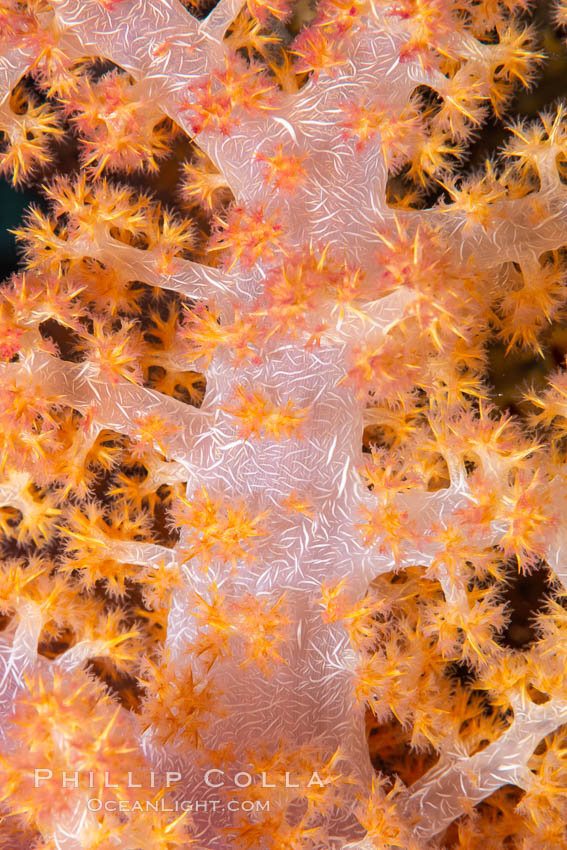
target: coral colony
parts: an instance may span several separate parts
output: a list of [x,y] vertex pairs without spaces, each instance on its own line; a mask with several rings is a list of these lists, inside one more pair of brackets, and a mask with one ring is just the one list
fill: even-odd
[[[503,118],[516,90],[532,86],[544,57],[526,17],[526,0],[324,0],[302,11],[283,0],[221,0],[214,9],[185,8],[176,0],[1,0],[1,172],[14,186],[35,185],[42,193],[17,229],[21,266],[0,288],[1,547],[0,847],[10,850],[97,850],[462,848],[567,848],[567,632],[566,501],[567,371],[560,367],[538,388],[526,386],[522,417],[496,407],[487,371],[491,344],[541,357],[548,327],[563,320],[566,304],[567,110],[561,103],[530,122],[509,117],[505,145],[477,171],[463,168],[470,145],[488,119]],[[511,581],[544,569],[549,584],[532,622],[532,640],[516,647],[504,638],[512,617],[505,593]],[[177,169],[169,200],[158,197],[170,171]],[[383,741],[371,762],[367,726]],[[553,11],[556,26],[567,24],[567,5]]]

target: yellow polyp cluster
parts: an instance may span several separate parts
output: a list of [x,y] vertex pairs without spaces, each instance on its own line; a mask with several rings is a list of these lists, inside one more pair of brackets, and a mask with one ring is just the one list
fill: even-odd
[[245,505],[232,504],[221,497],[213,500],[204,487],[200,494],[190,502],[183,497],[178,497],[171,507],[171,514],[176,526],[185,530],[183,549],[184,561],[189,561],[196,557],[204,569],[214,556],[233,564],[240,558],[248,559],[253,557],[253,541],[267,533],[262,526],[269,513],[262,512],[253,516]]
[[141,381],[141,373],[139,365],[139,351],[141,344],[141,338],[135,322],[123,323],[116,331],[109,324],[105,327],[95,320],[92,334],[88,333],[84,346],[86,356],[103,379],[109,380],[115,383],[122,378],[136,383]]
[[233,57],[225,56],[225,68],[214,72],[212,76],[191,85],[188,95],[182,103],[182,109],[188,115],[195,133],[211,126],[225,135],[229,135],[239,125],[238,110],[243,110],[250,113],[260,112],[274,108],[274,100],[278,88],[267,75],[261,65],[249,64],[247,68],[241,64],[239,57],[235,53]]
[[305,419],[306,409],[296,409],[292,400],[288,400],[284,405],[277,405],[265,398],[259,393],[249,393],[242,387],[237,387],[236,391],[237,401],[230,407],[224,409],[239,421],[239,433],[245,439],[255,436],[266,436],[278,439],[299,435],[301,431],[301,424]]
[[192,645],[196,654],[206,660],[209,670],[215,662],[229,656],[241,659],[238,666],[257,665],[267,676],[271,666],[283,661],[278,651],[287,639],[290,621],[286,613],[285,594],[274,602],[259,600],[248,594],[236,600],[226,600],[214,583],[210,590],[210,601],[196,593],[194,612],[200,633]]
[[181,669],[179,665],[168,663],[167,655],[159,659],[159,664],[147,659],[139,678],[140,684],[146,688],[146,696],[143,701],[141,716],[142,723],[154,729],[158,739],[164,744],[173,741],[179,737],[192,746],[198,748],[202,746],[202,734],[209,724],[212,717],[222,711],[222,693],[219,682],[207,679],[196,679],[188,663]]
[[559,314],[562,292],[564,284],[564,272],[557,256],[551,255],[543,264],[539,263],[519,272],[512,267],[506,270],[510,288],[502,298],[500,306],[502,317],[501,337],[508,343],[507,350],[511,350],[518,345],[526,349],[532,349],[542,356],[543,353],[538,338],[543,330],[550,325]]
[[[23,745],[16,756],[3,746],[1,769],[5,796],[18,800],[20,808],[30,822],[40,822],[42,827],[48,829],[60,818],[70,817],[78,798],[84,795],[94,775],[94,791],[100,795],[107,794],[118,799],[127,795],[127,766],[133,775],[140,775],[143,765],[128,729],[119,716],[119,705],[106,694],[103,687],[82,673],[76,674],[72,682],[56,674],[52,682],[45,682],[39,674],[27,681],[27,695],[16,701],[11,722],[12,741],[21,741]],[[98,773],[101,767],[116,774],[116,789],[104,789],[104,772]],[[62,770],[68,773],[67,794],[61,795]],[[37,811],[38,796],[42,802]]]
[[251,212],[241,207],[234,206],[230,209],[227,219],[217,217],[217,230],[209,248],[210,251],[226,251],[231,260],[227,267],[229,271],[239,262],[245,266],[251,268],[260,256],[274,257],[279,251],[279,244],[282,232],[282,226],[277,214],[267,216],[261,206]]
[[208,309],[198,308],[190,311],[187,315],[183,328],[183,335],[190,347],[188,357],[190,362],[202,360],[206,366],[219,348],[232,358],[236,364],[248,359],[253,361],[258,356],[255,350],[256,339],[259,335],[257,325],[246,316],[241,315],[239,311],[235,309],[233,321],[221,324],[212,304]]
[[230,195],[230,190],[223,175],[219,174],[205,154],[199,153],[194,162],[184,162],[183,167],[183,174],[180,192],[183,200],[188,207],[202,205],[207,211],[212,212],[226,203]]
[[63,107],[71,122],[81,133],[81,165],[95,179],[101,176],[105,169],[129,172],[135,170],[157,172],[160,160],[168,154],[175,132],[173,125],[163,119],[163,115],[147,100],[137,99],[136,88],[132,80],[125,75],[112,72],[96,82],[82,78],[76,88],[63,99]]
[[0,116],[0,127],[5,135],[6,143],[0,155],[0,175],[9,176],[13,185],[20,185],[31,178],[37,170],[46,166],[52,161],[51,142],[64,134],[59,114],[44,104],[40,104],[33,94],[20,84],[13,92],[9,102],[9,109],[4,105],[4,115]]
[[256,156],[258,160],[265,163],[266,167],[265,179],[266,183],[273,185],[274,189],[284,192],[292,192],[305,181],[306,173],[303,164],[307,154],[297,155],[292,155],[284,153],[283,148],[281,144],[274,154],[270,156],[260,152]]

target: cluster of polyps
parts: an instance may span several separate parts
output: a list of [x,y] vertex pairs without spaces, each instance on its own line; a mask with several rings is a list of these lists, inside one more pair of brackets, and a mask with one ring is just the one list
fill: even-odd
[[[418,847],[505,783],[529,788],[527,762],[538,742],[567,719],[560,683],[545,703],[528,700],[525,671],[506,679],[506,696],[515,718],[501,735],[472,753],[453,736],[430,738],[442,753],[437,764],[408,789],[388,788],[373,775],[365,735],[365,703],[379,706],[388,679],[394,681],[413,650],[399,638],[397,659],[374,644],[386,619],[403,604],[368,590],[378,575],[419,566],[443,591],[421,625],[439,640],[444,627],[446,660],[465,659],[480,676],[497,661],[498,600],[473,601],[470,564],[476,556],[490,578],[487,553],[497,548],[525,563],[558,550],[540,529],[553,518],[527,519],[542,492],[530,463],[538,446],[501,436],[510,423],[470,412],[477,372],[466,361],[486,328],[499,270],[512,262],[555,303],[561,299],[540,255],[562,246],[565,193],[554,170],[564,142],[551,134],[532,152],[518,142],[508,154],[521,160],[521,175],[487,172],[474,183],[457,183],[449,173],[479,116],[472,108],[503,97],[498,85],[529,76],[521,28],[484,44],[442,3],[430,4],[439,50],[448,50],[447,67],[424,62],[423,36],[406,25],[412,13],[378,4],[330,5],[299,44],[303,63],[318,73],[292,94],[277,90],[272,79],[224,52],[223,37],[240,6],[224,0],[200,23],[173,0],[53,0],[33,10],[36,30],[23,28],[0,61],[3,90],[8,93],[35,62],[54,72],[58,50],[70,60],[100,55],[135,78],[136,98],[186,128],[220,171],[237,202],[213,236],[211,248],[230,254],[223,271],[115,238],[110,215],[81,230],[80,204],[64,206],[61,189],[51,194],[69,220],[66,234],[51,235],[68,263],[87,255],[126,278],[180,293],[197,304],[186,324],[186,364],[201,355],[208,387],[200,410],[185,406],[134,381],[125,337],[112,348],[114,380],[107,379],[93,352],[83,364],[66,361],[33,344],[42,309],[23,318],[3,371],[13,386],[40,378],[46,396],[89,416],[95,437],[103,427],[136,438],[152,416],[161,417],[150,438],[170,463],[152,467],[156,483],[189,482],[171,512],[182,533],[174,548],[114,536],[93,518],[86,533],[75,522],[62,527],[87,558],[107,551],[114,561],[148,567],[143,580],[169,589],[167,631],[161,662],[142,660],[140,680],[147,693],[140,717],[110,707],[81,669],[89,658],[119,653],[111,639],[83,639],[50,663],[36,654],[55,589],[19,605],[17,630],[2,646],[4,759],[13,766],[6,806],[40,805],[41,815],[27,819],[58,848],[127,846],[278,847]],[[180,778],[172,803],[190,802],[191,819],[151,823],[130,808],[88,806],[85,784],[54,789],[14,780],[38,768],[143,772],[144,768]],[[447,487],[431,487],[414,441],[416,476],[396,451],[375,454],[361,479],[363,428],[367,422],[394,420],[415,388],[430,397],[429,453],[441,458]],[[416,174],[443,178],[453,203],[430,211],[391,210],[386,203],[388,168],[406,162]],[[419,84],[438,92],[443,103],[437,129],[428,126],[412,95]],[[11,473],[2,486],[3,502],[29,516],[29,482]],[[23,727],[42,730],[44,765],[27,756]],[[75,741],[65,724],[68,710],[72,728],[89,721],[99,746]],[[411,727],[421,689],[408,693],[405,721]],[[111,755],[117,723],[126,744],[122,760]],[[41,700],[54,712],[53,729],[39,720]],[[98,789],[105,803],[111,781]],[[85,206],[85,186],[74,185]],[[562,578],[559,554],[552,566]],[[550,690],[551,672],[540,689]]]

